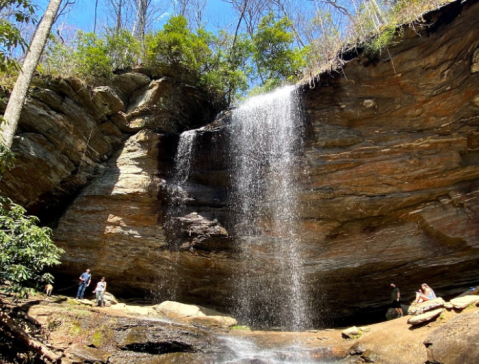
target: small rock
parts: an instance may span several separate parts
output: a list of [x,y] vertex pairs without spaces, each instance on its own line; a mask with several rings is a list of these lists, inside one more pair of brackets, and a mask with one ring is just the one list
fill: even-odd
[[346,338],[351,338],[360,334],[360,333],[359,329],[355,326],[351,327],[342,331],[342,336]]
[[388,321],[391,320],[395,319],[399,317],[397,311],[393,308],[389,308],[385,316]]
[[365,360],[366,363],[373,363],[377,361],[378,359],[378,354],[368,349],[360,356]]
[[116,305],[119,303],[117,299],[111,293],[107,292],[104,293],[104,298],[107,304]]
[[417,315],[410,318],[407,323],[411,325],[416,325],[433,320],[435,318],[441,314],[443,310],[444,309],[440,308],[435,310],[426,312],[422,314]]
[[376,104],[375,100],[369,99],[367,99],[363,101],[363,106],[366,108],[371,108],[376,107],[377,104]]
[[348,351],[350,355],[356,355],[363,354],[366,350],[365,346],[361,343],[357,342],[352,346],[351,347]]
[[449,302],[446,302],[444,305],[444,309],[445,307],[447,310],[451,310],[455,307]]
[[453,299],[449,302],[455,307],[453,308],[461,310],[463,309],[468,307],[468,306],[476,304],[479,300],[479,296],[473,295],[468,295],[470,296],[465,296]]
[[471,73],[474,73],[479,72],[479,49],[477,49],[474,53],[472,59],[471,69]]
[[435,309],[444,307],[445,302],[441,297],[410,306],[408,312],[409,315],[416,315],[421,314],[424,312],[430,311]]

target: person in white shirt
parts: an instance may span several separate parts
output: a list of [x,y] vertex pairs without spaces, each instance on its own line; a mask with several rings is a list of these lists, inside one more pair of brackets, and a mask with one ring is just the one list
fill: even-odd
[[105,306],[104,297],[104,293],[106,292],[106,288],[107,284],[104,277],[103,276],[99,282],[98,282],[96,287],[93,293],[96,293],[96,299],[97,305],[103,307]]

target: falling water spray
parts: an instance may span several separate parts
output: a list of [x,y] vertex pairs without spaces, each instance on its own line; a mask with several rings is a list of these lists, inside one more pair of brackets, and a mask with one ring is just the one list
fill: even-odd
[[306,293],[304,287],[304,265],[301,257],[298,209],[298,187],[296,179],[303,134],[303,119],[298,95],[294,87],[286,87],[271,93],[253,98],[234,111],[230,131],[231,138],[232,182],[231,206],[234,219],[234,231],[241,256],[241,265],[239,269],[235,293],[237,305],[236,314],[242,321],[254,326],[278,326],[295,330],[299,330],[307,326],[309,318]]

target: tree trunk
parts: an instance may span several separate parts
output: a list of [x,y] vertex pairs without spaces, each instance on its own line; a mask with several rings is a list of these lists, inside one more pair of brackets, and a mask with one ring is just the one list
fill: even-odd
[[5,122],[3,126],[3,142],[6,147],[11,148],[14,136],[19,120],[20,116],[32,78],[42,53],[52,26],[62,0],[51,0],[37,29],[28,51],[20,73],[14,87],[4,114]]
[[7,332],[8,332],[16,339],[22,342],[26,345],[41,357],[43,356],[53,363],[59,363],[62,356],[62,354],[57,354],[48,349],[48,348],[39,342],[31,338],[24,330],[17,326],[13,320],[4,312],[0,311],[0,327]]
[[137,12],[135,21],[132,33],[134,37],[138,40],[142,41],[144,37],[146,25],[146,19],[147,15],[148,7],[149,4],[147,0],[137,0]]
[[94,34],[96,34],[97,21],[98,5],[98,1],[100,0],[96,0],[95,5],[94,22]]

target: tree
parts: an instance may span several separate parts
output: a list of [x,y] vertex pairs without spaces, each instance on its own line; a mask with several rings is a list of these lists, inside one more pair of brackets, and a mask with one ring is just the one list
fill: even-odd
[[62,0],[51,0],[46,10],[42,20],[39,25],[32,41],[19,75],[12,92],[4,114],[5,124],[3,128],[3,140],[4,144],[7,148],[11,147],[20,116],[32,78],[46,43],[49,34],[60,5]]
[[134,24],[132,32],[136,39],[143,41],[145,35],[148,30],[160,20],[166,10],[165,5],[167,4],[159,1],[151,0],[136,0],[136,15]]
[[204,25],[203,22],[203,18],[206,6],[207,0],[173,0],[172,3],[174,14],[184,16],[188,20],[188,24],[192,27],[200,28]]
[[132,33],[136,39],[142,40],[144,36],[146,27],[146,21],[148,5],[149,5],[149,1],[147,0],[137,0],[137,14],[135,20],[135,22]]
[[300,73],[305,64],[304,57],[305,50],[293,49],[294,37],[292,30],[292,23],[286,16],[275,21],[275,16],[272,12],[261,19],[257,32],[253,36],[254,52],[253,57],[257,66],[257,71],[262,77],[262,85],[269,89],[276,87],[284,80],[292,78]]
[[34,10],[32,3],[28,0],[0,0],[0,71],[5,71],[16,64],[8,55],[9,51],[18,47],[21,47],[24,51],[27,47],[27,44],[21,35],[19,29],[8,19],[12,19],[18,23],[31,23]]

